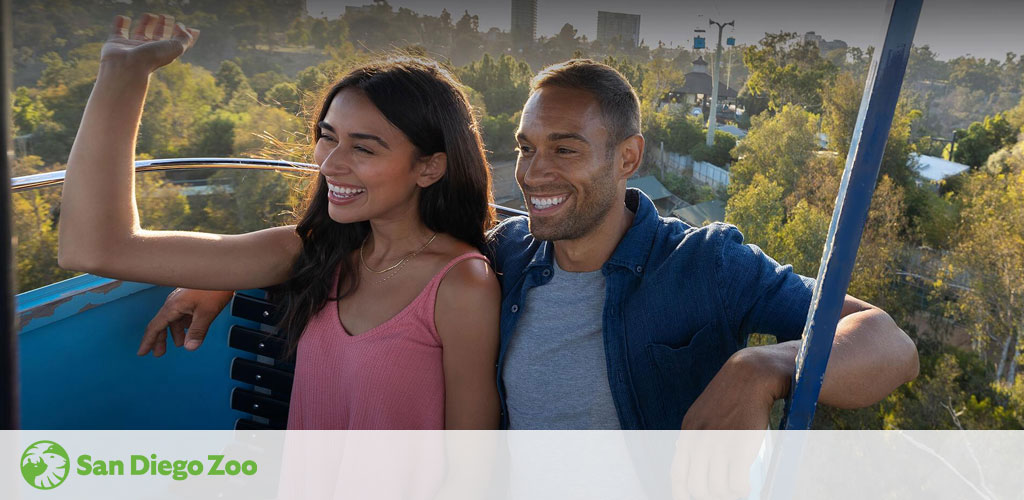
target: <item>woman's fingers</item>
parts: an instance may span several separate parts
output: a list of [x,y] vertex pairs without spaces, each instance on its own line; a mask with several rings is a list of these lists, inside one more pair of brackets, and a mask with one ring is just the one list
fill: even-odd
[[141,41],[148,41],[152,39],[154,23],[156,16],[150,13],[145,13],[136,26],[132,33],[131,39]]
[[173,16],[165,15],[159,15],[155,23],[153,34],[153,40],[166,40],[171,38],[175,27],[174,19]]
[[126,16],[120,15],[115,16],[111,33],[111,38],[122,39],[127,39],[129,35],[129,30],[131,19]]
[[195,44],[195,39],[198,35],[198,30],[193,30],[186,28],[181,22],[174,24],[172,38],[180,42],[185,49],[186,50]]

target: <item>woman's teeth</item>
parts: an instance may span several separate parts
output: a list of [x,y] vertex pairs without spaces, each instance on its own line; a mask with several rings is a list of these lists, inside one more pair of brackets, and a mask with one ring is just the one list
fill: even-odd
[[354,188],[337,186],[328,184],[329,191],[337,197],[344,198],[351,198],[366,191],[362,188]]

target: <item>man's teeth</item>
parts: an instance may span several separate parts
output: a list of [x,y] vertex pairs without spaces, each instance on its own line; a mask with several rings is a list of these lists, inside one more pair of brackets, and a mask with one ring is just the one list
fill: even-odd
[[364,192],[365,192],[365,189],[359,188],[354,188],[337,186],[328,184],[329,191],[338,197],[346,198],[355,196]]
[[567,195],[560,195],[562,196],[550,197],[531,197],[531,202],[534,207],[541,210],[560,204],[566,200]]

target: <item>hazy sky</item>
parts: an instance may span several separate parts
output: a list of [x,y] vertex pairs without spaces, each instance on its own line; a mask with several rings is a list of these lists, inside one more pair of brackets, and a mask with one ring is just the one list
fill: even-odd
[[[736,43],[756,43],[765,32],[794,31],[801,33],[813,30],[827,39],[840,39],[857,46],[878,45],[885,11],[885,0],[740,0],[713,2],[697,2],[688,0],[538,0],[538,36],[556,34],[566,21],[592,40],[596,35],[597,10],[641,14],[641,38],[654,47],[660,39],[670,45],[690,45],[695,27],[708,28],[708,16],[717,21],[736,20]],[[969,54],[1002,60],[1006,52],[1024,53],[1024,0],[925,0],[915,43],[929,45],[943,59]],[[510,27],[510,0],[388,0],[393,7],[406,7],[423,14],[437,15],[446,7],[456,21],[466,9],[480,18],[481,32],[493,26],[507,31]],[[343,12],[344,6],[370,4],[371,0],[306,0],[310,15],[319,16],[321,12],[332,18]]]

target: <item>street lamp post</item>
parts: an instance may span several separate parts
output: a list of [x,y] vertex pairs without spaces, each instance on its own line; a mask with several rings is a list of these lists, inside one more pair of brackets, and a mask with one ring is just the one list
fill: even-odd
[[715,56],[715,64],[713,72],[711,95],[711,102],[706,143],[709,147],[713,145],[714,138],[717,122],[718,90],[720,71],[720,62],[722,50],[722,34],[725,26],[734,26],[734,21],[723,23],[719,23],[709,19],[709,25],[713,25],[718,26],[718,37]]

